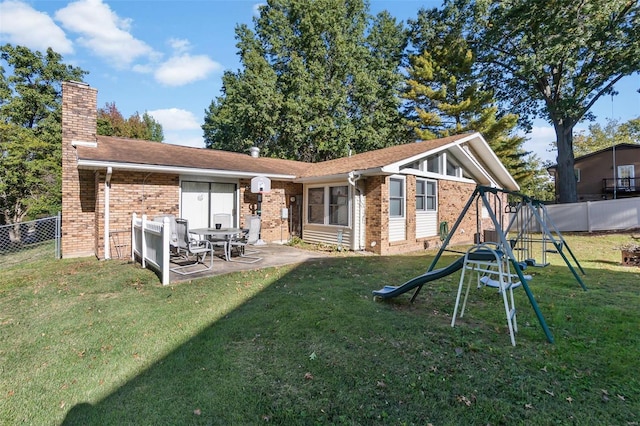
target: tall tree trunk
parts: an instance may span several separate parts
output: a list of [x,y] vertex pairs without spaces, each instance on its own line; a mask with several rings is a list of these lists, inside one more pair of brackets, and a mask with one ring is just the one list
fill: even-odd
[[556,174],[556,186],[560,203],[572,203],[577,201],[577,184],[574,169],[573,136],[573,125],[571,120],[565,119],[554,121],[554,126],[557,139],[557,148],[558,152]]

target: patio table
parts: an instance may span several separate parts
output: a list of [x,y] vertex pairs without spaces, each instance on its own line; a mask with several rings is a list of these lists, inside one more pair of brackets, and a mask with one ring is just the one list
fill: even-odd
[[219,229],[213,228],[197,228],[193,229],[188,229],[190,233],[202,236],[209,238],[214,237],[225,242],[223,247],[225,260],[228,261],[231,259],[231,246],[230,242],[232,241],[234,237],[245,232],[245,230],[238,228],[223,228]]

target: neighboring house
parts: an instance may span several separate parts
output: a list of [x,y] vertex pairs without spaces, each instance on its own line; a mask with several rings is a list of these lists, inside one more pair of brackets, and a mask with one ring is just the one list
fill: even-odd
[[[575,158],[574,169],[577,181],[577,201],[587,201],[640,196],[640,175],[637,182],[635,170],[640,171],[640,145],[624,143]],[[549,173],[555,178],[557,171],[557,165],[548,168]],[[555,193],[557,198],[559,192],[556,179]]]
[[[64,257],[92,255],[108,259],[114,251],[112,233],[129,240],[132,214],[145,215],[151,219],[160,215],[171,215],[188,219],[191,227],[210,227],[215,213],[232,213],[235,226],[245,226],[245,216],[260,212],[262,220],[261,239],[267,242],[284,242],[296,235],[307,242],[335,244],[351,250],[366,250],[380,254],[408,252],[439,244],[444,222],[452,226],[478,184],[516,191],[519,187],[479,133],[467,134],[391,147],[318,163],[309,163],[215,150],[96,135],[97,91],[84,83],[64,82],[63,87],[63,165],[62,251]],[[480,221],[489,220],[484,208],[476,216],[475,203],[451,240],[455,242],[472,242]],[[256,177],[270,180],[270,192],[261,194],[251,192],[251,181]],[[501,213],[505,198],[503,194],[496,203],[496,211]]]

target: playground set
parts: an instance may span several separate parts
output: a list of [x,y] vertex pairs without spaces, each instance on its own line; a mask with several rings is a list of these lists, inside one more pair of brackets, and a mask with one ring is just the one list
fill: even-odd
[[[513,290],[519,287],[523,288],[549,343],[554,343],[553,337],[540,310],[528,283],[533,277],[524,273],[527,267],[543,267],[548,265],[547,253],[559,254],[583,290],[587,290],[580,276],[586,274],[559,231],[549,216],[543,203],[523,194],[491,187],[477,186],[452,228],[447,234],[439,250],[425,273],[413,278],[399,286],[385,286],[381,289],[373,291],[374,299],[389,299],[414,290],[411,302],[416,299],[423,285],[462,270],[451,324],[453,328],[459,311],[463,317],[471,285],[472,278],[476,276],[476,284],[478,288],[485,286],[496,288],[502,297],[512,345],[515,345],[515,334],[517,330],[516,311],[514,303]],[[452,237],[475,202],[477,232],[475,244],[454,262],[443,268],[434,269],[444,251],[461,253],[448,248]],[[489,217],[494,228],[493,236],[496,241],[481,241],[482,223],[480,202]],[[510,216],[509,223],[504,227],[502,211]],[[506,194],[510,201],[504,208],[501,194]],[[465,278],[467,282],[465,294],[460,307]]]

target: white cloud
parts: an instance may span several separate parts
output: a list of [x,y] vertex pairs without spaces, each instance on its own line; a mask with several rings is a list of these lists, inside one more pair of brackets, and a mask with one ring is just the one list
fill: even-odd
[[555,130],[549,126],[533,126],[530,133],[528,133],[524,136],[529,140],[525,140],[524,147],[525,151],[530,151],[535,154],[544,162],[556,162],[557,150],[551,145],[555,142],[556,138]]
[[173,108],[161,109],[146,112],[163,126],[164,143],[176,145],[203,148],[205,145],[200,124],[193,113],[184,109]]
[[181,132],[169,132],[164,134],[164,143],[192,147],[201,148],[205,148],[204,140],[202,136],[193,131],[185,131]]
[[175,108],[171,108],[167,109],[163,109],[148,111],[146,112],[162,125],[164,131],[193,130],[200,129],[200,124],[193,113],[186,110]]
[[180,39],[172,38],[168,40],[168,43],[173,50],[177,53],[183,53],[189,50],[190,50],[191,46],[189,41],[185,39]]
[[141,57],[152,57],[156,55],[152,48],[142,41],[137,39],[129,32],[131,27],[131,20],[121,18],[111,10],[109,6],[100,0],[78,0],[57,11],[54,17],[68,30],[79,34],[78,43],[86,47],[102,58],[111,62],[117,67],[127,67],[137,59]]
[[258,3],[254,4],[252,8],[253,12],[253,15],[257,17],[260,16],[260,9],[263,7],[267,6],[267,4],[263,2],[264,3]]
[[43,52],[50,47],[58,53],[62,54],[73,53],[73,48],[72,43],[66,36],[62,29],[58,27],[52,19],[45,13],[37,11],[27,4],[19,1],[8,0],[0,3],[0,40],[16,45],[21,45],[33,50],[38,50]]
[[185,53],[178,56],[174,56],[159,66],[155,73],[155,79],[162,84],[169,86],[180,86],[204,79],[211,73],[222,69],[222,66],[205,55],[192,55]]

